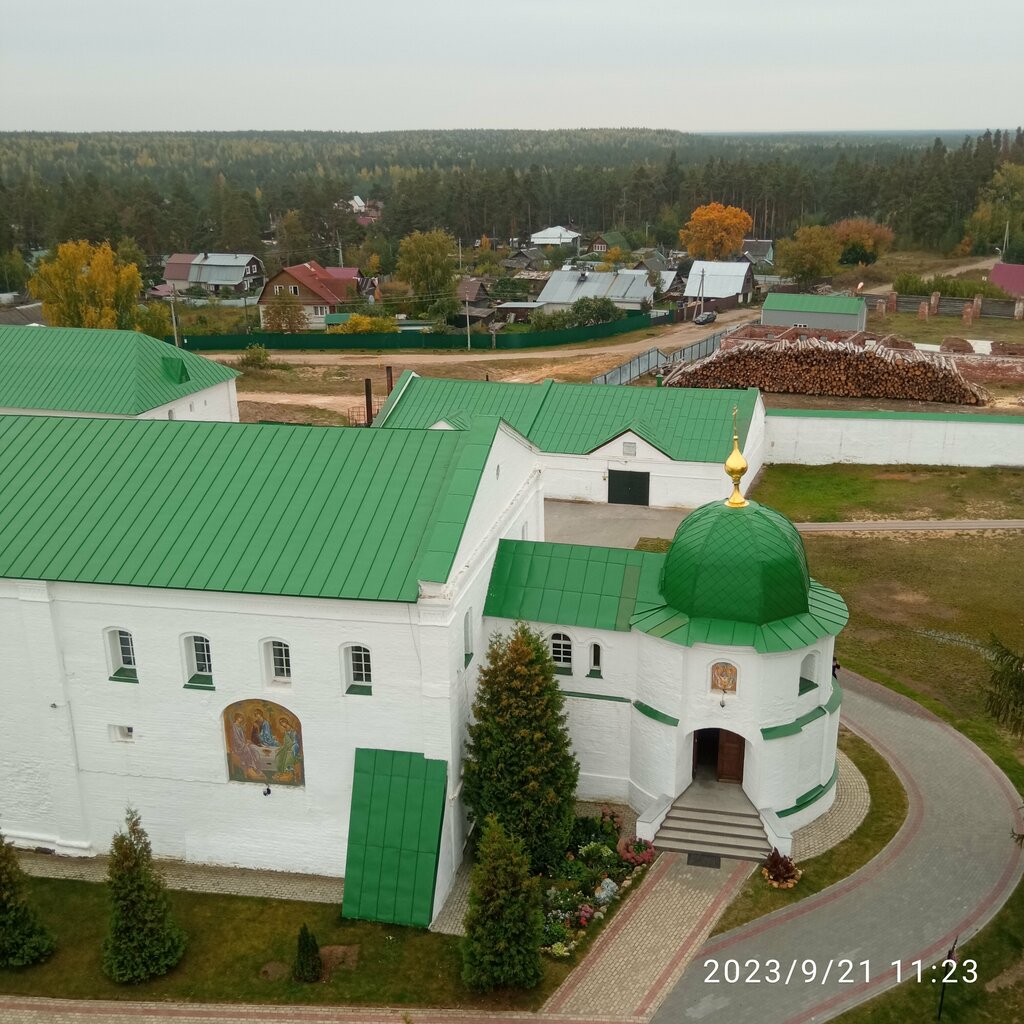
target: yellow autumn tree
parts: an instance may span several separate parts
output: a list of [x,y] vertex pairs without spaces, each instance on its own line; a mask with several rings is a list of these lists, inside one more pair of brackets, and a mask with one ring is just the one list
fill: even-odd
[[120,261],[107,241],[95,246],[84,240],[61,243],[54,257],[41,263],[36,273],[28,282],[31,294],[42,302],[44,318],[53,326],[119,329],[134,329],[137,325],[142,280],[137,265]]
[[752,227],[752,218],[741,208],[713,203],[695,208],[686,225],[679,232],[680,240],[692,258],[715,260],[739,251],[742,242]]

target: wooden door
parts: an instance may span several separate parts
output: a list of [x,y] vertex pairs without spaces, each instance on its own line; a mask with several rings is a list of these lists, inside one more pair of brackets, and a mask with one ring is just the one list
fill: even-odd
[[741,783],[743,778],[745,742],[743,737],[723,729],[719,733],[717,772],[718,781]]

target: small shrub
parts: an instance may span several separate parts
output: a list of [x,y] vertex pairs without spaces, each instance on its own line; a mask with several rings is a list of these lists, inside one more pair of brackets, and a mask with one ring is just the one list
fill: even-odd
[[269,350],[264,346],[258,343],[249,345],[245,350],[239,360],[239,366],[245,369],[256,370],[264,370],[269,368],[271,363]]
[[296,958],[293,967],[293,979],[299,982],[312,983],[321,980],[323,969],[317,938],[309,930],[304,922],[298,933]]
[[792,888],[799,880],[802,873],[788,856],[782,855],[776,847],[768,856],[762,868],[762,875],[774,888]]
[[13,845],[9,843],[0,834],[0,967],[4,968],[28,966],[49,958],[55,947],[55,939],[38,921],[33,910],[27,901],[25,890],[25,877],[16,856]]

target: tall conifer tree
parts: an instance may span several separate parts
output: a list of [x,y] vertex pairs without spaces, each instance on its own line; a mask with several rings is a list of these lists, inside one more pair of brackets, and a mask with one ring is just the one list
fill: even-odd
[[575,793],[580,769],[571,749],[564,707],[564,697],[556,683],[554,666],[544,639],[519,622],[508,636],[496,634],[491,639],[485,666],[481,668],[464,768],[464,795],[471,814],[478,822],[493,814],[509,832],[522,840],[534,872],[540,872],[563,858],[575,816]]
[[117,833],[113,838],[108,869],[108,889],[112,906],[109,932],[103,943],[102,956],[103,970],[111,980],[121,983],[137,983],[166,973],[180,961],[186,944],[185,934],[171,916],[163,880],[152,864],[151,846],[137,811],[129,807],[126,814],[126,829]]

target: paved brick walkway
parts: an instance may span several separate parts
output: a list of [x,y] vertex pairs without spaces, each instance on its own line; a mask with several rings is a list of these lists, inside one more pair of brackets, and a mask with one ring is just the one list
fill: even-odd
[[862,823],[870,807],[870,793],[867,782],[864,777],[847,755],[839,751],[837,755],[839,774],[836,785],[836,797],[833,805],[827,813],[793,834],[793,859],[799,863],[826,852],[850,836]]
[[[341,903],[344,885],[343,878],[195,864],[174,860],[161,859],[156,861],[169,889],[327,903]],[[26,873],[36,876],[104,883],[107,875],[107,857],[64,857],[19,851],[19,860]]]

